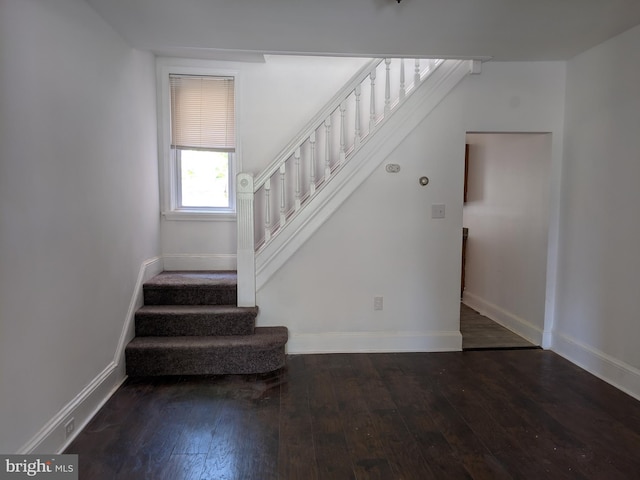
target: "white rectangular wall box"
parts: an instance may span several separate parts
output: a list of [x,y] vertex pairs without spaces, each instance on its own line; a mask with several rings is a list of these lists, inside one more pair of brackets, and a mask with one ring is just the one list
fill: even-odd
[[431,217],[435,219],[438,218],[445,218],[445,205],[443,204],[433,204],[432,207]]

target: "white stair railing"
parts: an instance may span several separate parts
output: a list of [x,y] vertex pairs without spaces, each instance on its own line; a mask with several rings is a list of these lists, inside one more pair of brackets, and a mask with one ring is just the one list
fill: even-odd
[[[255,179],[248,173],[240,173],[237,177],[237,214],[238,244],[237,258],[238,278],[238,305],[255,306],[255,255],[267,246],[275,236],[283,234],[287,225],[321,189],[325,187],[339,171],[393,113],[440,64],[443,60],[397,59],[375,59],[363,67],[326,105]],[[362,98],[368,98],[368,126],[364,130],[361,120],[364,108]],[[414,74],[411,83],[406,84],[405,64],[412,62]],[[382,88],[375,82],[379,78],[385,78]]]

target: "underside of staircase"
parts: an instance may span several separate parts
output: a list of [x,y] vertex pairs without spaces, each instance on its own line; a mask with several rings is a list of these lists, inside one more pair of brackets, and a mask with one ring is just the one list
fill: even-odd
[[288,339],[287,327],[254,327],[259,307],[237,307],[237,275],[235,271],[172,271],[162,273],[143,284],[144,306],[135,313],[135,337],[125,348],[126,370],[129,376],[239,374],[263,373],[279,369],[285,365],[285,345]]

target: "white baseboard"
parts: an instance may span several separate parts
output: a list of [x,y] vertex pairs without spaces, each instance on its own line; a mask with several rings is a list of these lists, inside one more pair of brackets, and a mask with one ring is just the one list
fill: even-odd
[[475,294],[465,291],[463,297],[463,303],[499,324],[521,336],[535,345],[543,345],[543,331],[538,327],[512,313],[507,311],[496,305],[483,299]]
[[[62,409],[30,440],[18,450],[17,454],[26,454],[37,453],[41,454],[52,453],[61,454],[75,437],[88,423],[126,378],[124,374],[124,366],[121,368],[112,362],[70,402]],[[73,417],[75,426],[74,434],[66,438],[65,424]]]
[[583,343],[572,337],[554,331],[551,350],[599,378],[640,401],[640,370],[597,349]]
[[541,345],[543,349],[551,349],[553,344],[553,332],[550,330],[546,330],[546,328],[543,332],[542,344]]
[[[124,348],[133,336],[133,320],[135,312],[142,304],[142,286],[144,282],[161,271],[164,267],[161,257],[155,257],[142,263],[138,275],[126,317],[124,321],[119,342],[116,348],[113,360],[81,391],[50,420],[43,426],[37,434],[18,450],[17,454],[43,453],[61,453],[87,424],[124,381],[126,377],[124,359]],[[74,421],[74,433],[67,438],[65,426],[72,417]]]
[[165,270],[173,271],[180,270],[236,270],[237,267],[236,254],[164,254],[163,257]]
[[287,354],[339,353],[372,353],[395,352],[426,352],[461,351],[462,345],[462,338],[460,332],[455,331],[451,332],[439,332],[332,332],[328,333],[290,334],[287,346]]

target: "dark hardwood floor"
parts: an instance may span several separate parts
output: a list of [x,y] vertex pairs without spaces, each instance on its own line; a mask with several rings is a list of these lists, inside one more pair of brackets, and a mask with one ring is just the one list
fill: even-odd
[[303,479],[555,479],[636,479],[640,471],[640,403],[551,352],[540,350],[504,350],[417,354],[345,354],[289,356],[287,368],[271,375],[128,379],[68,448],[67,453],[79,453],[81,480],[121,479]]

